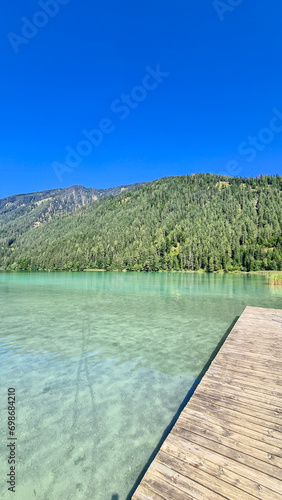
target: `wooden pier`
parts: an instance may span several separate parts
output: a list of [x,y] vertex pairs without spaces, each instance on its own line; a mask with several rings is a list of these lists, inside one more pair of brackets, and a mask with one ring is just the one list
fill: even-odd
[[239,500],[282,500],[282,310],[247,307],[235,325],[215,358],[150,466],[133,496],[132,500],[218,500],[222,499]]

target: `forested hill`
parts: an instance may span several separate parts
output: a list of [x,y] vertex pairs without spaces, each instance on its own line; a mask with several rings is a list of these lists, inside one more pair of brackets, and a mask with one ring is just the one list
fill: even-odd
[[13,195],[0,200],[0,242],[3,246],[8,242],[8,246],[15,242],[18,235],[21,235],[33,228],[50,221],[54,218],[74,211],[89,202],[109,196],[118,194],[121,192],[138,185],[137,183],[129,186],[122,186],[106,189],[84,188],[85,187],[76,185],[63,189],[56,189],[26,194]]
[[282,176],[262,176],[258,178],[235,178],[205,174],[165,178],[122,192],[118,195],[93,201],[65,216],[56,217],[49,222],[32,227],[13,241],[3,241],[0,257],[0,267],[4,269],[41,270],[81,270],[87,268],[97,268],[109,270],[136,270],[147,271],[170,270],[197,270],[201,268],[210,272],[222,269],[227,271],[238,270],[282,269]]

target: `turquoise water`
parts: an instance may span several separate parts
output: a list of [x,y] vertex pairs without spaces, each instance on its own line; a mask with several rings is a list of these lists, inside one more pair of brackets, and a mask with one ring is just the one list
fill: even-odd
[[264,276],[164,273],[160,274],[122,273],[2,273],[0,275],[0,301],[1,315],[0,338],[0,365],[1,393],[0,404],[0,497],[4,499],[12,498],[7,489],[7,387],[15,387],[17,396],[17,443],[16,494],[12,497],[21,500],[39,499],[50,500],[64,499],[125,500],[127,496],[193,383],[229,326],[247,305],[282,308],[282,289],[267,286]]

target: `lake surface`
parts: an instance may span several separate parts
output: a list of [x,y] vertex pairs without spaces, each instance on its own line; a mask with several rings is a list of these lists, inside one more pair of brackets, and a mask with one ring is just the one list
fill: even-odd
[[[204,274],[156,273],[2,273],[0,275],[0,301],[1,315],[0,338],[0,472],[0,497],[4,499],[29,500],[87,499],[96,500],[125,500],[132,487],[177,411],[180,405],[220,340],[237,316],[241,314],[246,305],[276,308],[282,308],[282,289],[267,286],[266,278],[262,276]],[[7,390],[10,386],[16,388],[17,427],[16,432],[17,442],[16,495],[7,491]]]

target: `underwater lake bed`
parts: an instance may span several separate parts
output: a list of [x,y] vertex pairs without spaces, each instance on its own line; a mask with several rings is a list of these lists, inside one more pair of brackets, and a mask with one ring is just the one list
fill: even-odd
[[266,277],[261,275],[188,273],[32,273],[0,272],[0,306],[1,310],[0,341],[1,411],[0,454],[0,498],[11,498],[7,483],[8,463],[7,392],[9,387],[16,389],[16,500],[55,500],[62,499],[125,500],[187,394],[225,333],[247,305],[282,309],[282,288],[268,286]]

